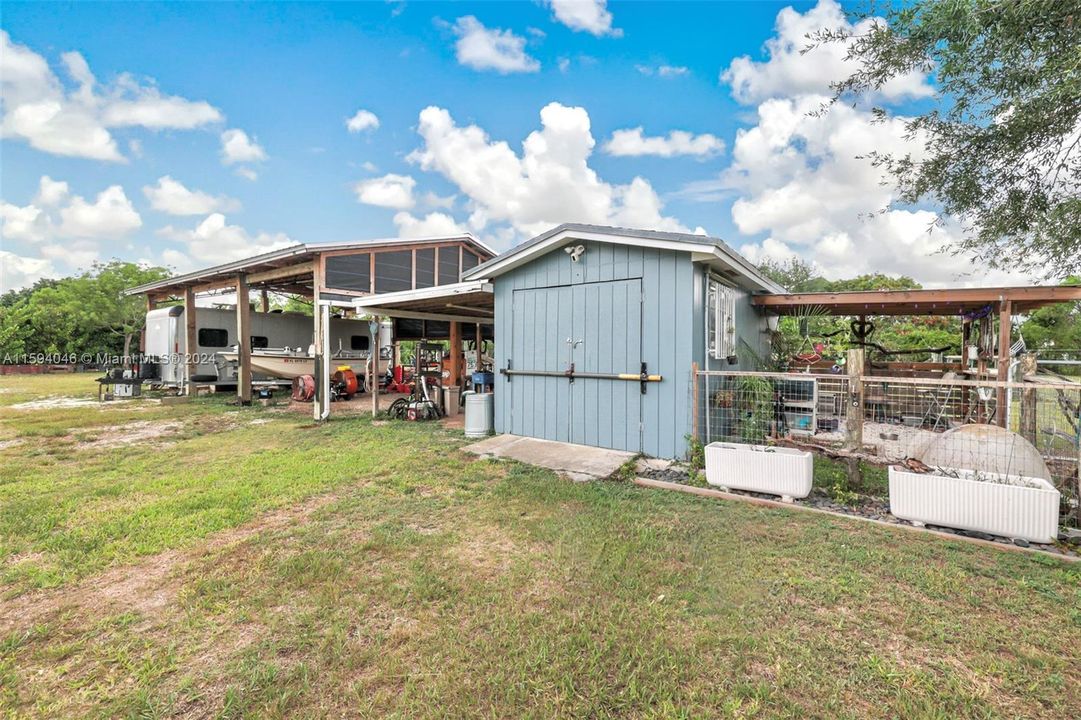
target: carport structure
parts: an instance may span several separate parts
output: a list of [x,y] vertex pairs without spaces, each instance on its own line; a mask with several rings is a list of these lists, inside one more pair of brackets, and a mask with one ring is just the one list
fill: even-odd
[[[462,372],[460,351],[467,332],[473,335],[477,357],[477,368],[481,363],[483,339],[494,339],[495,310],[493,285],[485,280],[472,281],[356,298],[353,302],[356,313],[369,315],[375,320],[386,318],[394,320],[396,337],[404,323],[411,326],[410,339],[429,338],[448,339],[451,350],[449,373],[452,378],[459,378]],[[372,399],[373,414],[378,411],[378,394],[373,392]]]
[[[1010,358],[1012,321],[1014,317],[1053,304],[1081,300],[1081,286],[1018,286],[1009,287],[789,293],[762,295],[752,298],[753,305],[772,314],[806,316],[811,314],[852,317],[858,320],[853,325],[854,336],[858,327],[867,327],[867,318],[878,316],[945,316],[960,317],[962,322],[961,355],[960,364],[954,369],[966,374],[970,359],[976,360],[975,379],[991,378],[1005,384]],[[993,317],[998,315],[995,367],[989,369],[988,358],[983,352],[971,358],[971,338],[975,336],[988,337],[992,333]],[[931,364],[905,363],[912,369],[943,370],[948,368]],[[999,408],[1006,403],[1006,389],[1001,387],[997,391]],[[1005,427],[1006,413],[998,413],[997,422]],[[887,366],[887,373],[898,368]]]
[[[495,252],[469,234],[411,239],[382,239],[358,242],[299,244],[233,262],[226,263],[131,288],[126,295],[145,295],[148,312],[163,303],[180,302],[184,304],[186,348],[196,348],[196,296],[235,293],[238,366],[237,398],[241,404],[250,404],[252,388],[250,317],[253,293],[258,295],[260,312],[270,312],[270,293],[296,295],[313,303],[313,335],[318,375],[326,375],[327,326],[332,308],[352,312],[357,298],[459,284],[462,274],[495,256]],[[329,399],[324,380],[318,387],[315,415],[321,418],[329,415]],[[190,393],[195,364],[191,352],[187,354],[187,388]]]

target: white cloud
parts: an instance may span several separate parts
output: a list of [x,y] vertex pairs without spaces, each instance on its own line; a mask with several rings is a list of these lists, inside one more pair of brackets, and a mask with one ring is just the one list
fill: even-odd
[[206,215],[213,212],[227,212],[239,210],[240,205],[238,201],[225,195],[215,196],[196,190],[191,190],[178,181],[167,175],[160,178],[156,186],[143,186],[143,192],[155,210],[174,215]]
[[0,229],[5,240],[18,240],[32,242],[40,242],[50,237],[53,229],[51,220],[43,209],[33,204],[21,207],[5,202],[0,202]]
[[157,231],[162,236],[182,244],[186,248],[182,257],[176,250],[169,255],[169,263],[185,268],[182,259],[187,256],[202,264],[219,263],[240,260],[259,254],[268,252],[294,244],[287,235],[280,233],[273,234],[261,232],[253,236],[242,227],[228,224],[224,215],[214,212],[190,230],[167,226]]
[[452,31],[457,35],[456,50],[457,59],[459,63],[477,70],[493,70],[502,74],[521,72],[537,72],[540,68],[540,63],[525,52],[526,39],[508,30],[487,28],[473,16],[465,16],[457,19]]
[[250,181],[254,181],[258,179],[258,173],[254,170],[248,167],[241,166],[234,170],[235,174]]
[[48,207],[59,205],[69,195],[69,187],[67,182],[61,181],[55,181],[47,176],[41,176],[39,183],[39,191],[33,202],[37,204]]
[[[961,231],[955,224],[937,225],[933,209],[891,207],[898,195],[888,178],[865,157],[870,153],[909,154],[917,161],[926,154],[925,137],[906,137],[905,118],[887,115],[879,121],[866,107],[839,103],[819,114],[831,93],[829,82],[843,79],[853,70],[843,44],[828,44],[801,55],[809,34],[826,27],[866,33],[872,20],[851,26],[834,0],[822,0],[803,15],[787,7],[777,15],[775,36],[766,42],[768,60],[756,63],[745,57],[736,59],[722,75],[739,102],[757,105],[753,126],[739,130],[732,146],[732,163],[715,179],[687,184],[677,196],[707,202],[732,199],[731,216],[741,234],[761,239],[744,243],[740,250],[755,263],[767,258],[783,260],[797,255],[814,262],[827,277],[837,278],[876,272],[909,275],[930,286],[962,282],[1010,284],[1029,280],[1016,274],[979,272],[967,259],[944,252]],[[888,84],[877,99],[885,105],[932,93],[925,76],[913,73]]]
[[398,230],[399,237],[406,238],[432,237],[463,234],[465,230],[448,214],[440,212],[431,212],[420,219],[407,212],[403,211],[394,215],[393,221]]
[[373,113],[364,109],[359,109],[354,115],[346,120],[346,126],[349,132],[354,133],[377,129],[380,124],[378,117]]
[[265,151],[254,139],[250,137],[242,130],[233,128],[225,131],[221,134],[221,156],[223,164],[229,165],[239,163],[259,162],[268,159]]
[[672,78],[685,76],[690,72],[689,68],[682,66],[675,66],[664,64],[655,67],[650,65],[645,65],[639,64],[634,67],[642,74],[648,76],[656,75],[662,78]]
[[721,139],[709,133],[697,135],[684,131],[676,130],[670,131],[667,136],[645,137],[642,126],[631,129],[616,130],[604,146],[604,151],[611,155],[629,157],[646,156],[671,157],[683,155],[705,158],[724,152],[725,144]]
[[3,108],[0,135],[5,138],[22,138],[34,148],[51,154],[119,162],[125,160],[110,129],[138,127],[153,130],[175,129],[188,130],[222,121],[222,113],[205,101],[192,101],[176,96],[165,95],[153,84],[141,84],[129,74],[122,74],[108,86],[99,86],[85,59],[77,52],[65,52],[61,58],[73,88],[66,87],[52,70],[45,59],[26,46],[12,42],[8,33],[0,29],[0,92]]
[[[825,115],[812,115],[809,111],[820,106],[824,96],[809,96],[787,100],[771,99],[758,106],[758,123],[752,128],[739,131],[732,150],[733,162],[716,184],[739,194],[732,206],[732,217],[741,233],[748,235],[769,233],[765,242],[745,246],[749,257],[782,259],[796,253],[815,261],[830,278],[873,272],[904,273],[930,285],[953,282],[975,270],[968,260],[941,252],[959,233],[957,226],[934,227],[935,213],[925,209],[886,209],[897,196],[894,187],[883,183],[883,173],[862,156],[873,150],[896,153],[911,152],[916,159],[925,151],[920,138],[906,139],[903,118],[891,117],[876,123],[869,112],[837,104]],[[999,273],[983,277],[985,282],[1018,282],[1028,278]]]
[[653,229],[687,231],[679,221],[663,214],[662,202],[646,179],[636,178],[628,185],[613,185],[603,181],[587,163],[596,143],[591,133],[589,116],[584,108],[551,103],[540,110],[542,129],[531,133],[522,144],[520,156],[504,141],[494,141],[477,125],[457,126],[447,110],[432,106],[421,111],[418,127],[424,145],[409,156],[425,170],[440,172],[467,197],[471,228],[479,232],[491,223],[507,223],[517,234],[534,235],[562,222],[614,223]]
[[4,239],[38,242],[69,239],[89,239],[112,240],[121,238],[142,226],[142,220],[120,185],[113,185],[100,192],[92,203],[79,195],[69,197],[67,185],[44,176],[40,180],[39,191],[32,203],[22,207],[0,201],[0,217]]
[[[827,28],[864,34],[880,19],[868,18],[852,26],[839,4],[833,0],[820,0],[815,7],[802,14],[790,7],[782,9],[777,16],[774,36],[765,43],[768,60],[759,63],[746,56],[737,57],[721,74],[721,81],[731,86],[733,96],[741,103],[752,104],[771,98],[780,98],[805,94],[830,95],[830,83],[844,80],[858,68],[857,62],[846,59],[847,43],[825,43],[803,53],[810,44],[809,34]],[[887,82],[880,92],[886,99],[895,99],[930,96],[934,91],[922,73],[910,73]]]
[[358,182],[353,186],[359,202],[371,205],[402,210],[413,207],[415,203],[413,193],[416,183],[415,179],[410,176],[394,174],[388,174],[380,177]]
[[59,229],[59,235],[76,238],[90,238],[113,239],[124,236],[142,226],[142,221],[121,186],[113,185],[99,193],[94,202],[89,202],[80,196],[74,196],[69,205],[60,210],[61,223]]
[[8,251],[0,250],[0,294],[30,286],[39,279],[46,277],[52,277],[57,274],[50,261],[43,258],[33,258],[20,256]]
[[7,260],[13,269],[4,271],[12,278],[35,278],[54,273],[55,264],[63,264],[69,271],[87,267],[99,258],[100,244],[111,240],[114,244],[142,226],[142,220],[120,185],[113,185],[100,192],[92,202],[79,195],[71,195],[67,183],[41,176],[38,191],[30,204],[22,207],[0,200],[0,236],[5,241],[18,241],[37,244],[41,258],[17,257],[9,253]]
[[622,31],[612,27],[612,16],[606,6],[606,0],[547,0],[547,4],[552,8],[555,19],[574,31],[586,31],[596,36],[611,35],[617,37],[622,36]]
[[441,196],[430,191],[425,193],[422,199],[423,204],[432,208],[438,208],[449,209],[453,208],[457,199],[457,195]]

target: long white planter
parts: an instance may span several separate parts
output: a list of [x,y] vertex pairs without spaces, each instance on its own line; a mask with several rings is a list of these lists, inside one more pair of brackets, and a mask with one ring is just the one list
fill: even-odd
[[807,496],[811,492],[813,467],[812,453],[789,448],[714,442],[705,447],[705,467],[707,483],[724,488],[732,488],[779,495],[786,501]]
[[897,467],[889,467],[889,490],[890,508],[893,515],[920,524],[928,524],[984,532],[995,535],[1044,543],[1052,542],[1057,536],[1060,494],[1048,481],[1040,478],[1007,476],[988,473],[979,473],[984,480],[971,479],[977,474],[967,470],[957,470],[958,477],[935,473],[923,474],[910,472]]

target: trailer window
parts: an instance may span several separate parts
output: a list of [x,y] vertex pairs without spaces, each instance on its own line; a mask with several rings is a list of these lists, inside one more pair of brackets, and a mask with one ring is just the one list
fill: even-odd
[[198,345],[202,347],[228,347],[228,331],[224,329],[212,328],[200,328],[198,331]]
[[350,349],[356,351],[366,351],[370,350],[370,337],[367,335],[352,335],[350,339]]
[[251,336],[250,341],[251,349],[253,350],[269,348],[269,339],[265,336]]

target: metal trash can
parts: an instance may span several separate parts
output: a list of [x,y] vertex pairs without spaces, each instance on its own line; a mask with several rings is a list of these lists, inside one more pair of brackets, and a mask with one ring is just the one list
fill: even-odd
[[475,438],[487,437],[493,433],[494,421],[494,393],[470,393],[465,398],[465,411],[464,430],[466,437]]
[[450,417],[456,416],[460,410],[460,403],[459,399],[461,390],[458,386],[451,386],[443,388],[444,397],[443,400],[443,405],[446,415]]

